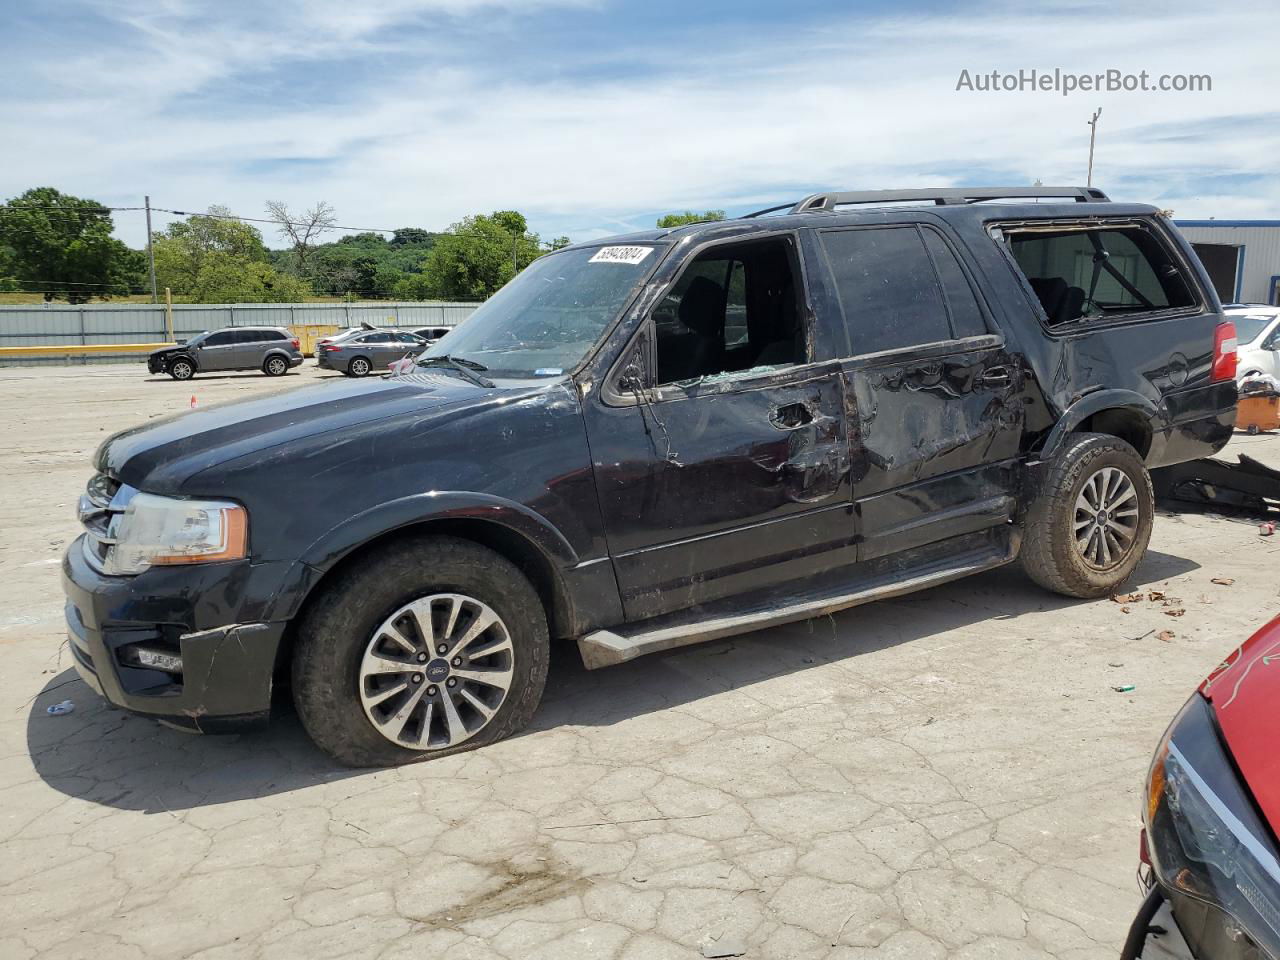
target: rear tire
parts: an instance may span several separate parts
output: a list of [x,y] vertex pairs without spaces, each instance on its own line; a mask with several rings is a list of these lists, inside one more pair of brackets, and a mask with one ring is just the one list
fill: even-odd
[[171,362],[168,371],[170,377],[178,381],[185,381],[189,380],[194,376],[195,370],[193,362],[184,357]]
[[1113,436],[1093,433],[1071,434],[1066,446],[1049,466],[1041,486],[1026,515],[1021,560],[1030,578],[1045,588],[1065,596],[1091,598],[1109,595],[1134,572],[1148,547],[1154,516],[1154,498],[1149,474],[1139,453],[1129,444]]
[[350,375],[357,378],[366,376],[372,371],[372,364],[367,358],[361,357],[355,357],[349,361],[347,372]]
[[[353,766],[387,766],[433,758],[489,744],[520,731],[534,715],[542,694],[548,669],[549,643],[546,615],[538,595],[519,569],[504,557],[469,541],[446,536],[425,536],[394,543],[343,571],[308,608],[299,624],[292,662],[293,697],[303,726],[319,747],[341,762]],[[491,616],[495,620],[468,640],[468,635]],[[485,674],[498,677],[499,683],[471,680]]]
[[287,360],[280,356],[271,356],[266,359],[263,365],[263,372],[268,376],[274,377],[283,376],[288,373],[289,368],[289,364]]

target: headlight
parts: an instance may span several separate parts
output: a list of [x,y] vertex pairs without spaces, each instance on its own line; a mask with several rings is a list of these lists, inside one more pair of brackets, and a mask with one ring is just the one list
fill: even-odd
[[243,506],[225,501],[182,500],[138,492],[132,496],[123,512],[112,519],[109,532],[112,542],[103,560],[104,572],[111,575],[137,574],[155,565],[191,564],[237,559],[246,556],[247,532],[247,515]]
[[1210,705],[1198,693],[1186,704],[1166,734],[1151,766],[1144,812],[1150,855],[1157,879],[1169,894],[1182,931],[1196,955],[1220,958],[1280,958],[1280,858],[1269,830],[1261,820],[1220,741]]

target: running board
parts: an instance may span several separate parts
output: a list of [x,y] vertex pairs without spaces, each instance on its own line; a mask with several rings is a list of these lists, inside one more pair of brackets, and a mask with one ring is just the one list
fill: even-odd
[[821,616],[869,602],[899,596],[1007,564],[1017,556],[1018,538],[1015,528],[1007,527],[1009,536],[978,550],[971,550],[921,566],[904,577],[899,554],[898,570],[882,570],[851,591],[849,579],[823,593],[810,589],[792,593],[784,599],[727,607],[723,602],[610,629],[596,630],[579,638],[578,645],[585,668],[592,670],[622,663],[645,655]]

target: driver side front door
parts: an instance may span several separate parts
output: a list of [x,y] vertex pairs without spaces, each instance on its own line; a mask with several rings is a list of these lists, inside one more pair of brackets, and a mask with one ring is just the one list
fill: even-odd
[[838,362],[811,363],[805,327],[810,317],[803,299],[794,243],[790,236],[710,247],[686,268],[622,356],[644,384],[624,376],[621,387],[587,396],[584,411],[600,506],[626,618],[634,621],[765,588],[853,562],[854,537],[842,379]]

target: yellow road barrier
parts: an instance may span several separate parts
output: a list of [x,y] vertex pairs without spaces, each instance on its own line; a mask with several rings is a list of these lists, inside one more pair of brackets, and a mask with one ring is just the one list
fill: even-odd
[[163,348],[176,346],[175,342],[163,343],[57,345],[7,346],[0,348],[0,357],[53,356],[71,356],[97,354],[140,354]]

